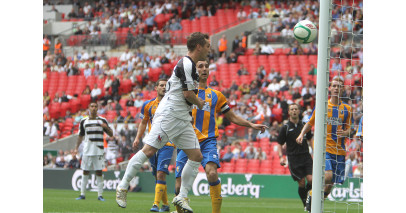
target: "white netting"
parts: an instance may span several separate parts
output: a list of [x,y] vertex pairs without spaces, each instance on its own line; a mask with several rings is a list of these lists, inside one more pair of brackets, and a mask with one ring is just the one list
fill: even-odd
[[[341,76],[344,80],[344,90],[340,98],[342,102],[347,104],[352,107],[352,113],[353,122],[350,137],[345,138],[346,157],[345,158],[345,182],[341,185],[335,184],[324,204],[324,212],[363,212],[363,157],[362,134],[362,128],[361,124],[363,113],[363,51],[363,14],[362,1],[356,0],[332,0],[332,16],[330,45],[331,49],[330,58],[330,80],[335,76]],[[361,130],[361,134],[357,134],[357,130]]]

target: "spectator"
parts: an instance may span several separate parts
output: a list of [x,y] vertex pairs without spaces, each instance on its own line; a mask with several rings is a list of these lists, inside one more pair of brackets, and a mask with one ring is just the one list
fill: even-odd
[[92,101],[94,101],[98,99],[101,94],[102,93],[100,87],[99,89],[96,82],[94,85],[94,87],[91,92],[91,97]]
[[220,58],[218,59],[217,64],[219,65],[228,63],[227,62],[226,54],[224,53],[222,53]]
[[227,63],[237,63],[238,57],[233,51],[228,58],[227,56]]
[[229,162],[233,159],[234,155],[235,154],[231,152],[231,147],[229,146],[228,145],[226,153],[224,155],[220,160],[222,162]]
[[248,14],[248,19],[257,19],[259,15],[259,13],[255,11],[251,8],[250,7],[249,16]]
[[265,43],[266,44],[261,47],[261,51],[260,54],[263,55],[269,55],[274,53],[275,52],[271,45],[267,40]]
[[291,85],[292,88],[301,88],[303,85],[301,80],[295,75],[294,77],[293,75],[293,77]]
[[122,55],[120,57],[120,61],[127,61],[131,59],[132,55],[131,51],[130,53],[128,48],[127,50],[126,48],[126,51],[122,53]]
[[92,75],[92,71],[88,64],[84,65],[86,66],[84,70],[84,74],[85,78],[87,78]]
[[253,128],[248,128],[248,131],[245,137],[246,140],[250,141],[254,141],[258,140],[256,138],[256,136],[253,132]]
[[165,72],[162,68],[160,75],[159,74],[159,79],[167,79],[168,77],[165,73]]
[[289,55],[302,55],[304,53],[302,48],[300,44],[296,41],[298,40],[295,40],[293,46],[288,54]]
[[136,95],[136,100],[134,102],[134,106],[138,108],[142,106],[144,102],[142,99],[143,98],[139,95]]
[[46,55],[47,55],[50,48],[50,40],[49,40],[47,35],[44,35],[43,44],[43,58],[44,60]]
[[238,45],[238,47],[233,51],[237,56],[240,55],[245,55],[246,50],[243,46],[242,42],[239,42]]
[[214,75],[213,74],[212,79],[209,84],[211,87],[219,86],[219,82],[216,80],[216,76]]
[[182,25],[181,27],[180,23],[177,22],[175,18],[174,17],[171,21],[171,24],[169,26],[169,30],[171,31],[175,31],[182,30]]
[[257,32],[255,32],[255,38],[254,36],[255,40],[254,41],[261,43],[267,41],[267,38],[265,32],[262,27],[259,27]]
[[120,82],[117,76],[113,79],[115,80],[113,81],[111,86],[112,88],[112,95],[115,96],[113,95],[118,95],[118,91],[120,86]]
[[59,162],[57,159],[56,163],[56,167],[59,168],[66,168],[67,164],[67,162],[65,160],[63,154],[61,157],[60,155]]
[[58,129],[55,119],[52,118],[50,121],[45,123],[44,126],[45,128],[46,126],[45,136],[49,136],[51,140],[53,140],[57,139],[58,135]]
[[253,53],[255,55],[260,55],[261,53],[261,48],[259,42],[256,42],[255,45]]
[[316,44],[313,42],[312,41],[309,45],[309,50],[307,54],[310,55],[317,55],[317,51],[318,51]]
[[217,71],[217,66],[215,62],[214,64],[214,59],[210,59],[209,72],[210,73]]
[[335,58],[334,61],[333,65],[332,63],[331,74],[329,74],[334,76],[339,74],[343,69],[339,58]]
[[237,72],[237,73],[239,76],[244,75],[249,75],[249,73],[245,67],[243,63],[241,63],[240,68]]
[[77,18],[78,15],[76,13],[74,8],[72,7],[71,11],[69,12],[67,16],[69,19],[76,18]]
[[240,21],[242,21],[246,19],[247,18],[247,14],[246,13],[243,9],[244,8],[240,8],[238,12],[237,13],[237,19]]
[[226,36],[227,35],[223,34],[220,40],[219,39],[217,46],[218,44],[218,47],[219,55],[223,55],[222,54],[227,52],[227,44],[228,40],[227,42]]
[[314,64],[310,64],[310,70],[308,72],[309,75],[317,75],[317,68],[315,68]]
[[125,161],[129,159],[128,158],[131,152],[132,152],[132,148],[131,148],[130,144],[127,143],[127,140],[125,135],[121,135],[119,138],[118,144],[120,153],[123,158]]
[[79,169],[80,167],[80,163],[77,157],[77,156],[76,152],[73,152],[72,154],[72,158],[68,163],[67,165],[66,163],[66,168],[75,169]]
[[234,145],[234,149],[232,151],[233,155],[234,154],[233,158],[236,159],[245,158],[245,154],[243,150],[242,152],[242,148],[240,143],[238,142],[237,141]]
[[56,168],[57,167],[56,164],[56,157],[54,156],[52,156],[51,160],[48,164],[43,167],[46,168]]
[[255,157],[257,154],[255,150],[255,147],[247,147],[245,151],[246,157],[246,159],[255,159]]
[[272,83],[269,84],[267,88],[267,91],[278,92],[280,89],[280,84],[278,83],[276,78],[273,78]]
[[236,35],[234,40],[232,42],[232,52],[235,52],[235,49],[237,49],[239,45],[240,41],[239,37],[237,36],[239,35]]
[[268,159],[267,158],[266,152],[261,149],[263,148],[259,147],[257,153],[256,151],[255,159],[264,160]]
[[57,57],[58,56],[62,53],[63,48],[62,44],[60,40],[61,40],[61,38],[57,38],[59,39],[56,39],[56,43],[54,47],[54,53]]

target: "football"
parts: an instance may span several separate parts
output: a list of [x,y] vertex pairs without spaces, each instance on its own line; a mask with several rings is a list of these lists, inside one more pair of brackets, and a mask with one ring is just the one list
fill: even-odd
[[316,38],[317,34],[317,28],[315,24],[310,21],[306,20],[303,20],[299,22],[294,26],[293,32],[295,39],[300,43],[301,43],[305,44],[310,43]]

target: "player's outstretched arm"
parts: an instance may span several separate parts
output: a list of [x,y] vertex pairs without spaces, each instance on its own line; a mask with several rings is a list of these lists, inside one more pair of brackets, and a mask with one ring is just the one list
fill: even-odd
[[113,132],[111,128],[109,127],[107,123],[102,123],[101,125],[104,131],[111,137],[113,136]]
[[262,133],[267,129],[269,128],[268,126],[261,124],[255,124],[244,119],[237,115],[231,110],[230,110],[224,114],[229,121],[231,121],[231,122],[241,126],[250,127],[257,130],[261,130],[261,134]]
[[305,134],[311,130],[312,126],[310,123],[311,122],[307,122],[304,126],[300,134],[297,138],[296,141],[298,144],[302,144],[303,138]]
[[143,119],[140,124],[137,132],[136,138],[134,140],[132,147],[135,151],[136,147],[138,147],[140,140],[144,133],[146,129],[148,121],[148,119]]

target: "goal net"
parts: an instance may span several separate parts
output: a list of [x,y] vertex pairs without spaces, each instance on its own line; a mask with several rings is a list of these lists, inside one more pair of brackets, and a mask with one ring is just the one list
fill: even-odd
[[[344,138],[340,141],[336,134],[336,129],[345,128],[347,123],[341,113],[343,113],[339,106],[335,112],[339,114],[334,115],[335,108],[327,108],[327,104],[330,94],[327,94],[322,101],[316,102],[316,109],[318,103],[325,107],[324,118],[324,122],[318,126],[316,121],[315,134],[324,129],[324,133],[323,140],[330,138],[338,142],[337,147],[333,147],[328,143],[324,145],[321,150],[316,150],[316,146],[314,152],[322,152],[321,159],[331,159],[329,152],[332,148],[345,150],[345,157],[344,161],[338,157],[333,157],[332,164],[340,165],[345,164],[345,170],[335,169],[332,170],[333,178],[343,176],[344,182],[333,184],[332,189],[325,200],[322,196],[330,191],[326,188],[324,172],[320,173],[324,176],[320,179],[323,184],[320,191],[315,191],[313,181],[313,194],[321,193],[320,200],[312,199],[312,205],[316,202],[317,210],[312,208],[312,212],[363,212],[363,137],[362,132],[363,102],[363,15],[362,0],[327,0],[330,4],[324,7],[322,2],[320,5],[320,13],[327,9],[329,10],[329,23],[325,26],[329,26],[328,32],[329,38],[327,42],[327,46],[321,46],[319,39],[319,53],[323,48],[327,48],[327,52],[326,56],[318,55],[318,60],[327,60],[328,71],[324,89],[325,94],[332,79],[336,76],[343,79],[344,83],[340,97],[341,102],[350,106],[352,111],[348,113],[352,116],[350,136]],[[326,165],[323,160],[323,165],[314,166],[314,171],[324,170]],[[320,26],[320,35],[324,29]],[[320,79],[317,80],[319,85]]]

